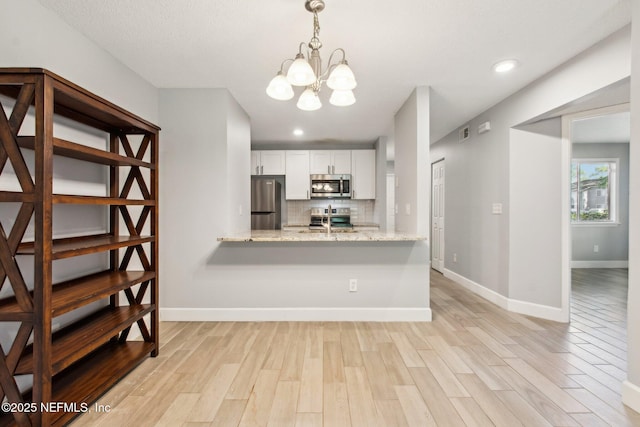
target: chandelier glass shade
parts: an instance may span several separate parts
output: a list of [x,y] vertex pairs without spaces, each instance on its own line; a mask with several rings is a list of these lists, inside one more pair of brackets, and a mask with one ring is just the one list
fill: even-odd
[[[273,99],[286,101],[292,99],[294,95],[293,86],[305,87],[297,102],[297,107],[305,111],[313,111],[323,107],[318,95],[324,82],[333,91],[329,101],[334,106],[349,106],[356,102],[353,90],[357,85],[354,74],[347,62],[345,51],[341,48],[336,49],[331,53],[326,68],[322,70],[322,62],[319,49],[323,46],[318,37],[320,28],[317,14],[324,9],[324,0],[306,0],[305,5],[306,9],[314,14],[314,29],[313,36],[307,44],[303,42],[299,44],[299,50],[294,59],[287,59],[282,62],[280,70],[268,85],[266,92]],[[340,54],[342,58],[334,62],[334,56]],[[302,52],[305,45],[307,56]],[[285,76],[285,67],[288,63],[288,68]]]

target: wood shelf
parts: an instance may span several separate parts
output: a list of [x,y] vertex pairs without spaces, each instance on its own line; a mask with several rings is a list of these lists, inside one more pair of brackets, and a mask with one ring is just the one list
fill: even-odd
[[[156,307],[152,305],[134,305],[136,306],[107,307],[53,334],[52,345],[52,356],[51,364],[52,374],[55,375],[90,353],[144,316],[152,311]],[[16,375],[33,373],[33,356],[32,347],[28,346],[25,351],[15,371]]]
[[[150,355],[156,349],[154,343],[130,341],[125,343],[109,343],[102,347],[82,361],[63,372],[54,379],[53,386],[52,401],[65,402],[91,403],[100,397],[107,390]],[[53,420],[53,425],[63,425],[78,414],[62,414],[58,419]]]
[[[51,402],[60,402],[77,403],[78,408],[83,403],[89,404],[95,401],[124,376],[146,359],[155,348],[154,343],[139,341],[129,341],[124,343],[110,342],[102,346],[83,359],[62,372],[54,378]],[[73,413],[58,412],[53,414],[51,425],[64,425],[79,414]],[[1,414],[0,419],[0,426],[9,426],[14,425],[14,421],[10,414]],[[27,402],[32,400],[28,393],[24,398]]]
[[[54,240],[52,246],[52,259],[56,260],[66,258],[106,251],[131,246],[135,246],[156,240],[154,236],[113,236],[106,234],[98,235],[77,237]],[[16,253],[18,255],[33,255],[35,251],[33,242],[29,242],[20,244]]]
[[56,194],[52,196],[52,202],[55,204],[77,204],[100,205],[128,205],[151,206],[155,206],[155,201],[146,199],[136,199],[116,198],[96,196],[65,195],[64,195]]
[[[155,165],[132,157],[129,157],[94,148],[57,138],[53,138],[53,154],[65,157],[111,166],[137,166],[151,169],[155,169]],[[19,147],[33,150],[35,146],[35,137],[31,136],[20,136],[17,138]]]
[[[12,83],[9,79],[15,81],[14,76],[23,76],[22,80],[28,80],[34,77],[41,78],[45,77],[50,79],[53,87],[54,109],[55,113],[92,127],[110,132],[121,132],[130,134],[147,132],[156,133],[161,129],[159,127],[57,75],[48,70],[40,68],[1,68],[0,73],[0,82]],[[17,98],[21,85],[2,84],[0,88],[0,93],[12,97]],[[9,78],[3,79],[4,75]]]
[[10,202],[29,203],[33,203],[35,200],[35,196],[33,193],[29,193],[6,191],[0,191],[0,202]]
[[[58,316],[80,307],[110,296],[137,284],[156,278],[155,272],[149,271],[104,271],[99,273],[89,275],[60,283],[53,286],[51,304],[52,317]],[[0,321],[22,320],[31,316],[32,312],[22,312],[14,296],[0,301]]]
[[[10,113],[0,114],[1,157],[12,166],[18,191],[0,191],[0,204],[21,204],[16,216],[0,235],[0,280],[11,296],[0,299],[0,322],[14,322],[19,326],[0,361],[0,391],[9,401],[33,403],[36,407],[51,402],[90,404],[145,358],[157,356],[159,347],[158,278],[158,183],[159,127],[49,71],[39,68],[0,68],[0,94],[13,98],[16,102],[5,104],[4,96],[0,98],[0,108]],[[92,163],[94,169],[108,171],[107,193],[100,196],[53,194],[55,166],[60,165],[61,157]],[[104,233],[55,239],[65,232],[53,224],[54,206],[60,204],[104,206],[108,221]],[[102,252],[109,256],[99,268],[104,271],[53,284],[53,273],[56,260]],[[100,149],[54,137],[54,128],[61,116],[105,133],[106,148]],[[80,413],[70,410],[54,413],[43,411],[30,414],[0,414],[0,425],[63,425]],[[105,306],[85,317],[74,310],[98,301]],[[26,393],[21,393],[17,376],[32,374],[32,388]],[[64,314],[69,325],[54,333],[50,330],[54,318]],[[143,341],[128,341],[130,328],[137,323]],[[31,256],[31,267],[22,271],[22,263],[17,262],[17,255]],[[33,165],[26,165],[24,153],[32,149]],[[133,266],[132,261],[140,263],[145,271],[126,271]],[[72,274],[84,274],[70,264],[66,264]],[[27,228],[37,241],[26,241]],[[18,135],[24,131],[30,132],[31,136]],[[36,118],[33,126],[28,116]],[[28,130],[21,127],[29,122]],[[141,206],[132,210],[127,206]],[[144,231],[152,235],[139,235]]]
[[[136,206],[155,206],[155,200],[147,199],[139,199],[119,198],[99,196],[73,195],[58,194],[52,195],[52,204],[76,204],[93,205]],[[35,203],[35,195],[31,193],[4,191],[0,191],[0,202],[10,202],[31,203]]]

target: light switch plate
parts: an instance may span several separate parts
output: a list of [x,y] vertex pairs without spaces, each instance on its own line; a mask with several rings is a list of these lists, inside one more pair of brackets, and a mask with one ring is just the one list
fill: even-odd
[[492,208],[492,214],[502,214],[502,203],[493,203]]

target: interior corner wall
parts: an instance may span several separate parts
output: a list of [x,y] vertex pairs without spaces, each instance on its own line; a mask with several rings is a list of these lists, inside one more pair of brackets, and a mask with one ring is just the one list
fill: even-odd
[[396,216],[396,230],[400,232],[412,233],[427,236],[429,228],[429,189],[430,185],[429,140],[429,128],[430,88],[422,86],[415,89],[396,114],[394,120],[395,136],[395,172],[398,184],[395,195],[398,212]]
[[227,91],[227,123],[226,127],[227,139],[227,181],[226,181],[228,196],[227,215],[228,233],[238,233],[250,230],[250,192],[246,189],[250,189],[250,144],[251,140],[250,129],[250,120],[248,115],[232,96]]
[[[229,189],[227,127],[228,93],[226,89],[161,89],[160,94],[160,124],[162,128],[160,162],[160,248],[161,306],[186,307],[193,305],[193,299],[207,301],[207,280],[197,280],[204,270],[217,236],[228,233],[228,195]],[[248,167],[239,170],[237,175],[245,175]],[[243,191],[249,192],[248,182]]]
[[[630,73],[631,27],[627,26],[598,43],[513,95],[467,122],[471,136],[465,141],[459,141],[458,128],[431,146],[431,158],[446,158],[447,173],[445,205],[446,215],[445,246],[445,273],[484,295],[490,295],[507,307],[511,292],[521,296],[528,291],[509,284],[510,233],[519,233],[519,230],[510,229],[510,154],[510,129],[628,77]],[[524,274],[547,267],[537,262],[531,262]],[[490,121],[491,131],[478,134],[478,125]],[[495,203],[502,204],[502,214],[493,214],[492,210]],[[530,227],[529,223],[521,223],[517,227]],[[457,255],[457,262],[453,262],[453,254]]]
[[[563,182],[561,152],[561,118],[555,118],[536,123],[528,126],[510,130],[509,145],[509,295],[510,300],[560,309],[562,301],[562,269],[562,223],[561,218],[557,213],[561,211],[564,202],[561,182]],[[544,268],[531,268],[532,265],[544,266]]]
[[120,106],[153,123],[158,123],[158,90],[152,85],[78,31],[72,28],[56,14],[43,6],[36,0],[3,0],[0,16],[0,38],[2,45],[0,59],[0,67],[21,67],[44,68]]
[[634,1],[632,5],[632,20],[633,26],[632,43],[633,49],[631,50],[632,60],[631,91],[631,125],[630,164],[635,166],[630,170],[629,251],[629,287],[627,309],[628,317],[627,328],[628,359],[627,378],[622,389],[622,399],[624,403],[640,413],[640,170],[638,166],[640,162],[640,2]]
[[380,230],[387,230],[387,201],[390,196],[387,192],[386,180],[387,172],[387,142],[388,138],[385,136],[381,136],[376,142],[375,146],[376,154],[376,202],[374,208],[374,222],[378,223],[380,227]]

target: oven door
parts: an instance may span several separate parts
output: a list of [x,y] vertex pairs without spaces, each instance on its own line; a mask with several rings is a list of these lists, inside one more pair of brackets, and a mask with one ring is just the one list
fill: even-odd
[[311,198],[351,198],[350,179],[350,175],[311,175]]

